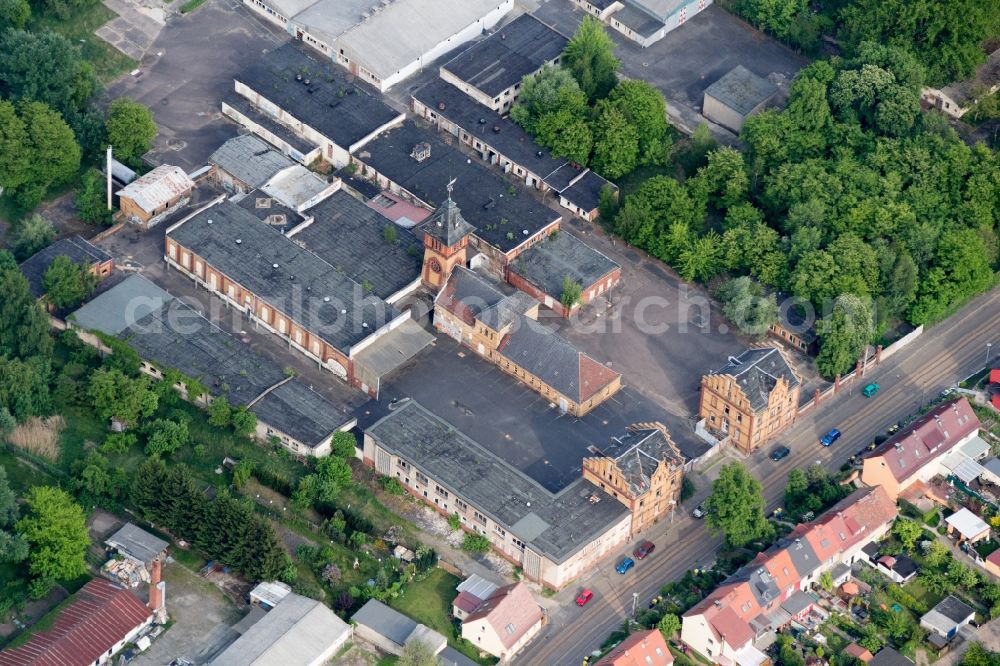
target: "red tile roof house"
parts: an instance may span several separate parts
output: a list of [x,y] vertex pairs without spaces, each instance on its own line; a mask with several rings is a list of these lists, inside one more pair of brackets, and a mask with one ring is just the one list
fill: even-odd
[[93,579],[78,591],[68,605],[61,610],[50,629],[33,634],[27,642],[16,648],[0,652],[0,666],[86,666],[105,663],[127,643],[133,640],[153,619],[153,611],[127,590],[119,587],[104,579]]
[[681,638],[684,643],[715,663],[744,666],[759,666],[766,657],[754,645],[755,640],[794,621],[801,621],[814,610],[814,597],[805,591],[826,571],[841,563],[849,564],[865,556],[861,549],[867,544],[879,539],[888,532],[897,514],[895,502],[883,488],[860,488],[812,522],[798,525],[790,534],[742,568],[683,616]]
[[661,633],[655,629],[639,632],[631,635],[599,661],[594,666],[671,666],[674,660]]
[[[543,617],[541,609],[535,601],[526,585],[521,582],[497,588],[475,606],[462,621],[462,637],[480,649],[502,659],[508,659],[530,641],[541,628],[543,623]],[[469,601],[462,598],[467,592],[462,590],[454,603]]]
[[882,486],[894,500],[912,484],[921,481],[927,482],[942,471],[940,463],[948,452],[965,444],[977,435],[981,425],[967,400],[963,397],[942,403],[879,446],[865,459],[861,479],[868,486]]

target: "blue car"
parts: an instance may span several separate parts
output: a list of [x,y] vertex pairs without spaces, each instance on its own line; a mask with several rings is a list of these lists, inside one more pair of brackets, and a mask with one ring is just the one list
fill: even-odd
[[624,574],[636,564],[632,558],[627,557],[616,567],[616,571],[620,574]]
[[820,439],[820,443],[825,447],[829,447],[830,446],[841,437],[841,433],[838,429],[834,428],[827,433]]

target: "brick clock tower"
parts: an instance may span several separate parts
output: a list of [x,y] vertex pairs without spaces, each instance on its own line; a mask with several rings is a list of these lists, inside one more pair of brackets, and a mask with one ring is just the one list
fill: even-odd
[[422,271],[422,283],[435,292],[439,291],[455,266],[465,264],[469,235],[476,229],[462,217],[460,210],[451,197],[455,180],[451,180],[447,185],[448,199],[421,225],[425,250]]

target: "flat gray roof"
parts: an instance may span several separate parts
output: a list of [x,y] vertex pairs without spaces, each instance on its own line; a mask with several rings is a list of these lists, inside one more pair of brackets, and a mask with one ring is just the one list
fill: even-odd
[[711,97],[745,117],[759,105],[771,99],[778,90],[778,87],[739,64],[731,70],[705,90],[705,95]]
[[295,164],[292,160],[274,149],[268,144],[254,135],[242,135],[228,140],[212,153],[208,162],[215,165],[239,180],[247,184],[252,188],[259,188],[278,172]]
[[369,627],[396,644],[402,646],[417,626],[417,622],[377,600],[371,598],[350,618],[352,622]]
[[[308,6],[301,9],[298,13],[288,16],[294,25],[305,28],[331,46],[338,37],[356,25],[362,22],[362,14],[370,11],[373,5],[377,5],[377,0],[300,0]],[[283,3],[291,0],[282,0]]]
[[431,413],[412,399],[365,430],[382,448],[400,457],[479,509],[532,548],[556,562],[563,562],[627,515],[629,509],[590,482],[578,479],[557,494],[550,493],[537,483],[466,436],[449,423]]
[[312,390],[299,379],[295,378],[278,386],[252,405],[251,409],[258,417],[260,421],[280,430],[309,447],[315,447],[336,431],[354,422],[353,405],[349,403],[334,404],[325,397]]
[[352,347],[399,315],[395,308],[373,294],[365,294],[360,284],[273,227],[262,223],[250,212],[229,201],[224,201],[198,213],[168,233],[168,237],[201,257],[210,265],[286,314],[336,348],[348,355]]
[[124,330],[154,312],[158,311],[168,303],[173,300],[173,296],[153,283],[142,275],[136,274],[129,277],[84,305],[71,315],[72,321],[83,329],[98,331],[115,337]]
[[558,299],[562,292],[564,278],[568,277],[586,290],[620,267],[617,263],[566,231],[561,231],[550,235],[519,255],[513,262],[512,270],[548,294]]

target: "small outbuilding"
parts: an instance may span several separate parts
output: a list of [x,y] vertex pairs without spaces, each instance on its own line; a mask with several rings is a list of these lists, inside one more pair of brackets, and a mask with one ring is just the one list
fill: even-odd
[[164,557],[169,544],[165,541],[131,523],[127,523],[105,541],[106,546],[120,555],[140,563],[148,569],[152,566],[153,561]]
[[371,599],[350,618],[357,636],[372,643],[382,650],[391,654],[400,655],[407,644],[416,641],[423,642],[434,654],[438,654],[447,647],[447,639],[437,631],[417,622],[377,600]]
[[953,595],[949,595],[920,618],[920,626],[938,636],[947,639],[954,637],[960,628],[968,624],[974,619],[975,613],[974,609]]
[[708,87],[704,93],[702,114],[708,119],[733,131],[739,133],[746,119],[764,109],[778,92],[778,87],[739,64]]
[[120,209],[126,220],[145,228],[149,228],[161,222],[166,216],[189,202],[195,183],[181,167],[163,164],[137,179],[118,192]]
[[960,540],[975,543],[989,538],[990,532],[989,525],[981,518],[967,508],[963,508],[946,518],[948,534],[957,535]]

